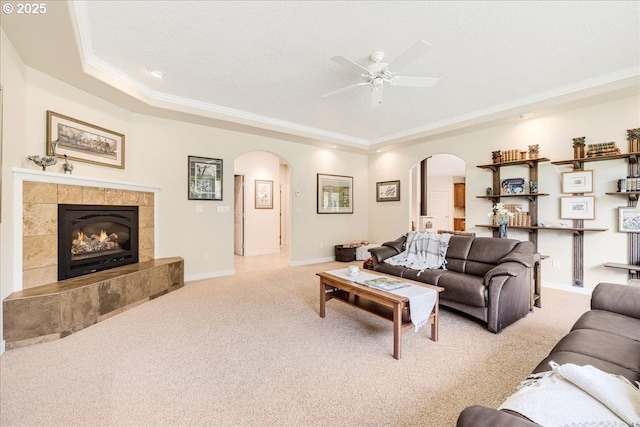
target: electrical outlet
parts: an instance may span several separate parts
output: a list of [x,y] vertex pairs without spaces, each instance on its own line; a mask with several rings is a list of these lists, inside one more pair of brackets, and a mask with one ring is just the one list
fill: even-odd
[[204,211],[204,207],[201,205],[196,205],[195,208],[195,212],[198,213],[202,213]]
[[319,246],[321,249],[324,248],[324,243],[322,242],[321,241]]
[[205,261],[209,260],[209,256],[208,252],[206,252],[203,254],[203,258]]
[[553,260],[552,261],[552,267],[555,268],[560,268],[560,261],[556,259],[555,259]]

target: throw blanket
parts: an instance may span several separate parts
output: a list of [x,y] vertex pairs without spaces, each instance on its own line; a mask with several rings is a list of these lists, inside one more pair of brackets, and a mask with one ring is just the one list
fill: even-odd
[[437,291],[420,286],[410,285],[410,286],[391,291],[389,292],[401,296],[409,297],[409,308],[412,322],[415,328],[415,332],[428,323],[430,315],[432,312],[435,305],[437,295]]
[[451,234],[445,233],[441,234],[425,231],[417,231],[408,233],[405,247],[405,251],[383,261],[391,265],[400,265],[405,267],[422,271],[426,269],[445,269],[446,259],[445,260]]
[[498,409],[507,409],[520,413],[533,421],[546,427],[576,426],[640,427],[640,390],[633,385],[624,377],[604,372],[590,365],[582,366],[571,364],[560,365],[550,361],[551,371],[532,375],[521,384],[518,391],[508,398]]

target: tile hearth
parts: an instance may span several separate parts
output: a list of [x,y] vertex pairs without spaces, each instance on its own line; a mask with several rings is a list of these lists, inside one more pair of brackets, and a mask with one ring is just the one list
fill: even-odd
[[7,349],[11,349],[61,338],[143,303],[184,286],[184,261],[179,256],[143,262],[22,290],[11,294],[3,301],[4,336]]

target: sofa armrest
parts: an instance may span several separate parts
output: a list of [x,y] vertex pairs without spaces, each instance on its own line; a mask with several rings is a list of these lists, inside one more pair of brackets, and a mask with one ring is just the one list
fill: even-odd
[[603,310],[620,314],[640,319],[640,287],[635,286],[609,283],[599,283],[592,292],[591,307],[593,309]]
[[386,259],[396,255],[400,253],[396,248],[388,246],[382,246],[369,249],[374,265],[381,263]]
[[465,408],[460,414],[457,421],[456,427],[470,427],[474,426],[481,427],[540,427],[539,425],[528,420],[506,412],[482,406],[476,405]]
[[510,276],[514,277],[520,275],[526,270],[527,266],[521,263],[517,262],[510,261],[508,262],[503,262],[497,265],[491,269],[486,273],[484,277],[484,281],[485,285],[488,285],[493,277],[500,276]]

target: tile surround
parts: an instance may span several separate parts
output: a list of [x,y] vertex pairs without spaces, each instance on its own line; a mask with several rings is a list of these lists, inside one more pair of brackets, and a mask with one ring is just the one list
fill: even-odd
[[[57,280],[57,204],[130,205],[139,206],[139,224],[140,230],[139,261],[147,261],[154,258],[154,193],[150,192],[86,186],[25,181],[23,185],[23,266],[22,277],[23,289],[37,286]],[[55,267],[55,275],[51,275]]]

